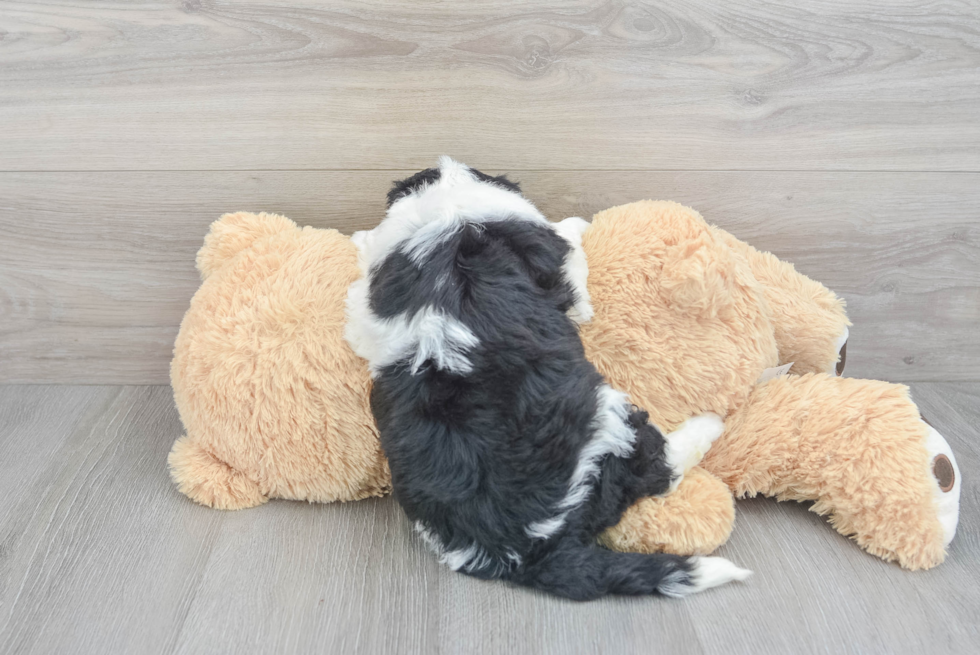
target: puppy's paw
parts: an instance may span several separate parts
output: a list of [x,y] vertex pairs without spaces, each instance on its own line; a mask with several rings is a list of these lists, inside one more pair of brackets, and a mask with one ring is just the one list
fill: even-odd
[[708,412],[697,416],[693,417],[684,422],[676,432],[682,431],[689,432],[692,439],[698,440],[703,446],[705,452],[721,435],[724,431],[725,426],[722,418],[714,413]]
[[666,435],[666,454],[668,462],[676,475],[671,487],[672,492],[682,480],[684,474],[700,462],[711,446],[721,435],[724,431],[724,423],[719,415],[712,413],[706,413],[687,420],[676,430]]

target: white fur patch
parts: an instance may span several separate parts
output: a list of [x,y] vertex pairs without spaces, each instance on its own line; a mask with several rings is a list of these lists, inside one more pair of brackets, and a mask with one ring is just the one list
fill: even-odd
[[672,483],[670,491],[675,490],[686,473],[692,468],[699,463],[712,444],[724,431],[724,421],[717,415],[710,412],[699,416],[690,418],[675,430],[665,436],[666,445],[665,449],[667,461],[673,470],[676,476]]
[[581,451],[578,462],[569,483],[568,492],[556,508],[560,513],[553,518],[532,523],[524,529],[531,538],[547,539],[564,525],[568,512],[582,503],[591,491],[592,483],[598,474],[600,459],[610,454],[619,457],[628,457],[633,451],[636,435],[627,422],[630,406],[626,395],[604,383],[597,390],[598,407],[592,425],[593,434],[591,440]]
[[369,281],[365,276],[351,284],[347,298],[347,324],[345,328],[345,338],[356,354],[367,360],[372,376],[376,376],[381,369],[397,362],[410,359],[411,374],[416,374],[423,363],[430,359],[438,369],[464,375],[472,371],[472,365],[465,353],[479,344],[478,339],[465,325],[434,308],[428,307],[416,313],[409,319],[403,314],[382,320],[371,311],[369,297]]
[[556,232],[571,245],[571,251],[567,254],[563,266],[563,274],[566,280],[572,287],[575,293],[576,301],[574,305],[568,312],[568,316],[578,323],[584,323],[590,321],[594,313],[587,284],[589,270],[586,256],[582,244],[582,236],[591,224],[578,217],[571,217],[553,225]]
[[527,535],[532,538],[537,539],[547,539],[560,529],[564,525],[568,512],[566,511],[552,518],[540,521],[530,523],[525,529]]
[[689,574],[677,571],[666,576],[659,586],[658,591],[662,594],[673,597],[682,597],[737,580],[746,580],[753,572],[738,567],[729,560],[719,557],[691,557],[693,568]]
[[[437,536],[433,533],[420,522],[415,522],[414,527],[426,545],[436,556],[439,562],[447,566],[454,571],[464,570],[470,572],[479,569],[483,569],[494,563],[493,558],[483,549],[475,543],[463,549],[447,551]],[[519,566],[521,562],[520,556],[513,552],[509,552],[507,558],[510,566]],[[501,567],[501,562],[496,564]]]

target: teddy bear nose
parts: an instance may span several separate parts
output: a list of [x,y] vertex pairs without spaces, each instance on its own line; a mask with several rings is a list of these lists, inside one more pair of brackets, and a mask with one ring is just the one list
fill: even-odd
[[933,459],[932,470],[934,476],[938,482],[941,490],[946,493],[952,490],[955,484],[955,470],[949,458],[944,454],[940,453]]
[[846,360],[846,356],[847,342],[845,341],[840,350],[839,355],[839,360],[836,366],[836,372],[837,376],[841,376],[843,372],[845,366]]

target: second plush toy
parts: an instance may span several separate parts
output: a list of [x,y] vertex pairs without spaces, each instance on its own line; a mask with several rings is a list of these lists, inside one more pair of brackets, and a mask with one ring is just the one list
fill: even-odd
[[[913,569],[938,565],[955,530],[960,482],[955,460],[941,436],[921,421],[905,387],[874,381],[842,379],[834,375],[848,324],[840,303],[830,292],[771,255],[761,253],[704,222],[697,213],[674,203],[642,202],[601,212],[583,236],[595,318],[581,329],[588,356],[613,385],[624,390],[666,431],[695,414],[710,410],[726,416],[726,433],[672,495],[638,502],[603,539],[611,547],[624,550],[708,553],[727,539],[734,520],[733,496],[768,495],[784,500],[814,500],[813,510],[830,516],[832,524],[870,552]],[[370,379],[365,363],[354,355],[343,338],[346,289],[358,277],[357,250],[350,239],[332,230],[301,229],[280,215],[228,214],[214,224],[197,259],[203,281],[180,328],[172,368],[173,391],[187,434],[176,441],[168,462],[179,489],[197,502],[224,510],[251,507],[275,498],[328,502],[386,494],[390,480],[368,405]],[[759,382],[767,369],[791,363],[793,374]]]

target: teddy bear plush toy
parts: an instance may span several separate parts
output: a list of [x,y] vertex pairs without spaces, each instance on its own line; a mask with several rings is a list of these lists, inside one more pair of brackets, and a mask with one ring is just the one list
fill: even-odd
[[[670,496],[640,500],[601,539],[610,548],[640,552],[709,553],[728,539],[734,522],[734,497],[771,496],[781,500],[813,501],[811,508],[870,553],[913,570],[939,565],[956,530],[961,482],[955,459],[943,437],[922,420],[904,385],[841,377],[849,322],[838,297],[770,254],[759,252],[676,203],[643,201],[599,212],[582,235],[594,318],[580,329],[588,357],[613,386],[625,391],[666,432],[692,416],[710,411],[725,417],[726,431]],[[360,276],[357,248],[349,238],[333,230],[301,228],[279,215],[235,213],[215,221],[196,260],[203,282],[182,322],[171,367],[172,387],[186,433],[175,442],[169,460],[172,477],[182,492],[199,503],[221,509],[251,508],[273,498],[328,502],[384,495],[391,482],[369,407],[370,376],[365,362],[353,353],[344,338],[346,289]]]

